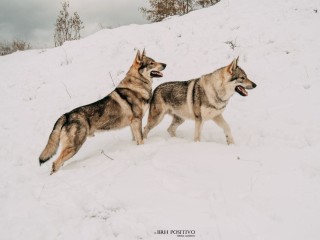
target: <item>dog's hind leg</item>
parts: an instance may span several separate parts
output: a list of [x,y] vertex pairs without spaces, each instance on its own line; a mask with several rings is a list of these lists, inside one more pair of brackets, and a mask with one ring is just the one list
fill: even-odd
[[234,144],[234,140],[232,135],[231,130],[228,124],[225,120],[221,114],[212,119],[218,126],[222,128],[225,134],[227,143],[229,144],[227,145]]
[[78,152],[82,145],[85,141],[87,136],[87,130],[77,123],[74,123],[63,129],[61,133],[62,150],[58,158],[53,162],[51,174],[57,172],[64,163],[66,161],[72,157]]
[[163,108],[157,107],[154,105],[155,106],[151,106],[149,112],[147,125],[144,127],[143,138],[147,138],[147,136],[150,130],[159,124],[162,120],[165,114],[165,112]]
[[169,133],[171,137],[175,137],[176,135],[176,130],[178,127],[179,126],[185,121],[184,119],[176,115],[173,115],[172,123],[171,124],[167,130]]

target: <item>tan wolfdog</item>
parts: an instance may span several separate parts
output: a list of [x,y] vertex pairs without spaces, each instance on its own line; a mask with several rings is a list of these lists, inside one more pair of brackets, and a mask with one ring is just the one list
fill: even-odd
[[56,152],[61,141],[62,149],[58,158],[54,161],[51,174],[59,170],[65,161],[69,159],[77,153],[88,136],[93,136],[95,131],[104,130],[110,130],[119,129],[127,126],[131,127],[133,138],[139,144],[143,144],[142,129],[142,118],[149,105],[152,94],[152,79],[155,77],[163,77],[161,71],[165,69],[166,64],[157,62],[151,58],[147,57],[144,50],[142,54],[138,51],[133,63],[125,77],[116,88],[116,89],[104,98],[88,105],[82,106],[62,115],[55,124],[45,148],[39,158],[40,165],[50,159]]
[[247,96],[248,92],[244,89],[251,89],[256,87],[256,84],[249,80],[245,72],[238,65],[238,58],[232,61],[232,63],[211,73],[204,75],[199,78],[187,81],[180,81],[163,83],[155,89],[150,104],[148,120],[147,124],[144,129],[144,138],[146,138],[150,130],[156,126],[163,118],[165,114],[169,114],[173,116],[172,122],[168,129],[170,135],[175,137],[177,127],[183,123],[187,119],[191,119],[195,120],[195,128],[194,141],[200,141],[201,129],[204,121],[208,120],[212,120],[220,127],[224,130],[226,138],[228,144],[233,144],[234,140],[229,126],[222,115],[226,107],[231,96],[236,92],[243,96]]

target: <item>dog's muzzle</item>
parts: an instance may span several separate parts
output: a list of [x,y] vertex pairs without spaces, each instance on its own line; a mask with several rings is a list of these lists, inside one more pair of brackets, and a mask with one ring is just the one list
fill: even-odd
[[158,78],[163,77],[163,75],[160,71],[164,70],[166,68],[166,64],[162,63],[161,62],[162,69],[159,71],[154,71],[156,70],[151,71],[150,75],[152,76],[150,77],[154,77]]
[[242,85],[237,85],[235,89],[235,91],[241,95],[242,96],[248,96],[248,91],[247,93],[246,89],[252,89],[256,87],[257,85],[253,82],[252,82],[250,87],[250,85],[245,87],[241,86]]

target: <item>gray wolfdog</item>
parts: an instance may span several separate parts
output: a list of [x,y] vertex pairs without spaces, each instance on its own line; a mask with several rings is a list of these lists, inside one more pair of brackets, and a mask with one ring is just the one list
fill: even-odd
[[199,78],[187,81],[180,81],[163,83],[156,88],[151,99],[147,124],[144,129],[144,138],[146,138],[150,130],[156,126],[163,118],[165,114],[169,114],[173,116],[172,122],[168,129],[169,133],[172,137],[176,135],[176,128],[180,125],[187,119],[191,119],[195,120],[195,128],[194,141],[200,141],[201,129],[204,121],[209,120],[213,120],[217,125],[223,129],[228,144],[234,144],[234,140],[228,123],[224,119],[222,115],[226,107],[231,96],[236,92],[243,96],[249,95],[245,89],[252,89],[256,87],[256,84],[249,80],[245,72],[238,65],[238,58],[232,61],[232,63],[211,73],[204,75]]
[[152,79],[155,77],[163,77],[161,71],[165,69],[166,64],[157,62],[145,55],[145,50],[142,54],[138,51],[133,63],[125,77],[115,89],[108,95],[102,99],[88,105],[82,106],[62,115],[56,122],[50,136],[46,146],[39,158],[40,165],[49,160],[56,152],[59,146],[60,141],[62,145],[62,150],[58,158],[53,162],[51,174],[59,170],[65,161],[69,159],[77,153],[88,136],[94,136],[94,131],[105,130],[110,130],[119,129],[127,126],[131,127],[133,138],[138,144],[143,144],[142,129],[142,119],[149,105],[150,100],[152,96]]

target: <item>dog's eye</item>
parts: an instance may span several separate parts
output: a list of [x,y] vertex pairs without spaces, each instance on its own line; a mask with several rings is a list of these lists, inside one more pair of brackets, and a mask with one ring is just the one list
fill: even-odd
[[156,63],[152,62],[151,61],[150,65],[154,65]]

